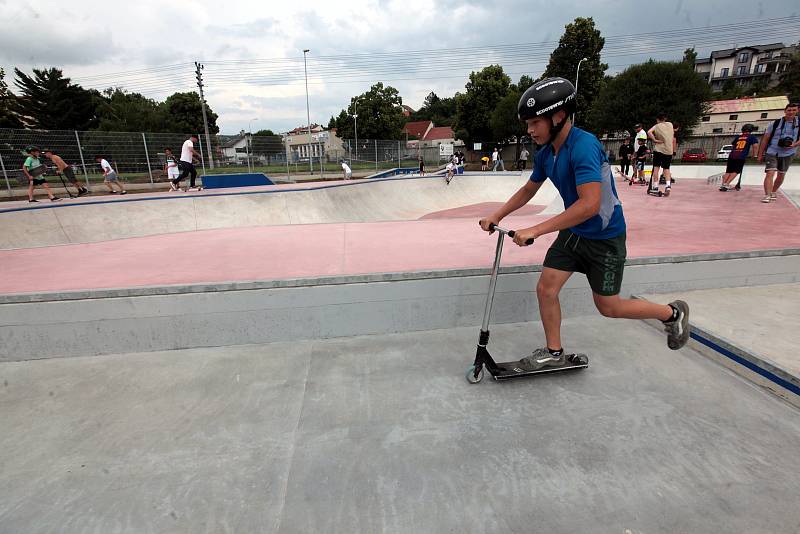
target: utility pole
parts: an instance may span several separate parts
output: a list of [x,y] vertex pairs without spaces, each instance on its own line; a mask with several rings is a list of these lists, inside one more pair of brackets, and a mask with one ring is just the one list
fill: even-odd
[[305,86],[306,92],[307,113],[308,129],[308,146],[309,156],[310,174],[314,175],[313,174],[313,157],[311,151],[312,146],[311,141],[312,141],[311,136],[310,110],[309,106],[308,85],[307,69],[307,65],[306,54],[311,51],[308,49],[303,49],[304,59]]
[[198,85],[202,111],[208,156],[211,170],[214,166],[207,118],[206,105],[203,88],[202,71],[205,67],[200,63],[195,61],[197,85]]

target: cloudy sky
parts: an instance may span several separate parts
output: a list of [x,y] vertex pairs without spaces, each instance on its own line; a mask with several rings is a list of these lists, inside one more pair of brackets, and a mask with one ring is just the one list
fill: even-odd
[[392,0],[311,2],[173,0],[169,1],[0,0],[0,63],[13,90],[11,70],[56,66],[85,87],[119,86],[161,100],[173,92],[194,89],[194,60],[205,63],[206,100],[218,115],[222,134],[252,127],[283,131],[307,123],[302,49],[307,49],[311,121],[325,124],[355,96],[379,81],[398,88],[404,102],[416,109],[431,90],[444,97],[463,89],[468,72],[498,61],[515,80],[523,73],[539,76],[566,23],[579,16],[592,16],[607,41],[609,71],[615,72],[649,57],[660,59],[680,58],[685,47],[696,46],[701,55],[713,49],[800,39],[800,20],[783,27],[764,20],[800,15],[797,0],[747,1],[728,0],[657,2],[618,0],[513,0],[493,2]]

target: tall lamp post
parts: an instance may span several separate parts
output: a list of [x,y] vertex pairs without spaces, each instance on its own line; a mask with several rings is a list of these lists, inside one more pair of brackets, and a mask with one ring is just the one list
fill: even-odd
[[305,85],[306,92],[307,110],[308,136],[308,148],[310,169],[310,173],[313,174],[313,160],[311,152],[311,135],[310,112],[309,103],[308,88],[307,65],[307,59],[306,61],[307,54],[311,49],[303,49],[304,59]]
[[[354,122],[355,144],[355,154],[354,161],[357,161],[358,151],[358,146],[357,123],[357,116],[358,118],[357,109],[357,97],[354,101]],[[352,161],[351,164],[355,164]]]
[[[582,62],[586,61],[588,59],[584,57],[579,62],[577,66],[576,73],[576,81],[575,85],[576,95],[576,110],[577,108],[577,101],[578,85],[580,69]],[[575,119],[576,113],[573,113],[572,120],[572,124],[575,125]]]
[[252,122],[260,120],[258,118],[254,118],[249,121],[248,134],[248,139],[247,143],[248,151],[247,155],[248,157],[248,172],[252,172],[251,162],[252,146]]

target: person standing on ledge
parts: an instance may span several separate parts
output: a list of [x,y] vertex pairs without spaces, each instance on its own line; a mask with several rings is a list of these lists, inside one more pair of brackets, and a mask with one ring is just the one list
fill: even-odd
[[527,131],[535,143],[542,147],[537,155],[530,178],[504,205],[491,215],[479,221],[481,228],[491,234],[502,219],[527,204],[548,177],[558,190],[564,202],[565,211],[532,227],[516,230],[513,241],[520,246],[549,233],[558,232],[558,236],[547,252],[536,290],[547,344],[519,362],[527,371],[549,366],[559,366],[565,364],[565,354],[561,338],[561,313],[559,293],[574,271],[587,275],[596,308],[605,317],[637,319],[658,319],[664,323],[669,348],[676,350],[684,346],[689,338],[689,306],[679,299],[665,306],[643,300],[619,298],[626,255],[626,226],[621,203],[617,195],[611,169],[602,146],[595,136],[572,125],[569,118],[575,110],[576,89],[568,80],[561,78],[547,78],[536,83],[524,92],[518,104],[518,117],[527,123]]

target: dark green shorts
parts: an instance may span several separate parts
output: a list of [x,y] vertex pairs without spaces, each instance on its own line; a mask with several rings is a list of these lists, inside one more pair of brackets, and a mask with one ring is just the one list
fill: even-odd
[[585,238],[573,233],[569,230],[562,230],[547,252],[543,266],[562,271],[586,273],[591,288],[594,293],[605,296],[613,296],[620,292],[626,255],[626,233],[613,238],[602,240],[594,240]]

